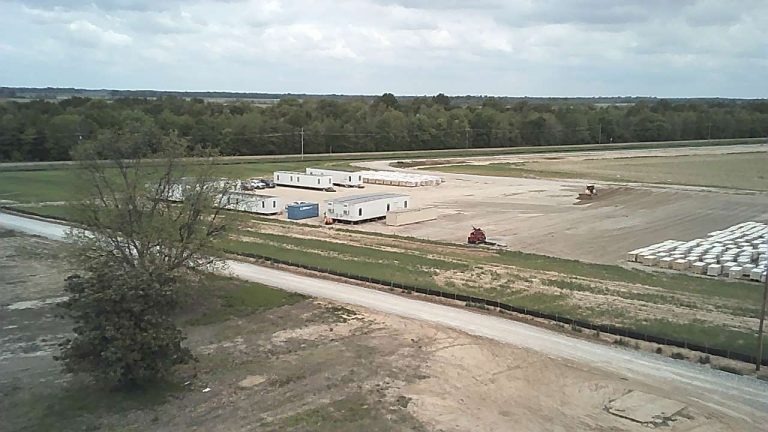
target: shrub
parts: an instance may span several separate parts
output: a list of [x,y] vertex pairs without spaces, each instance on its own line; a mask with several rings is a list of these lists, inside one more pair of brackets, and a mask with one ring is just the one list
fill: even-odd
[[64,314],[75,322],[74,338],[69,338],[60,343],[61,354],[55,358],[62,362],[66,371],[73,373],[87,373],[105,384],[125,387],[144,384],[167,376],[173,367],[194,360],[191,352],[181,344],[185,338],[170,317],[178,302],[173,284],[164,277],[151,276],[139,271],[127,271],[107,267],[84,277],[72,276],[67,279],[65,290],[69,295],[69,299],[59,304],[64,310]]
[[671,358],[679,360],[686,360],[687,358],[685,355],[679,352],[673,352],[670,356]]

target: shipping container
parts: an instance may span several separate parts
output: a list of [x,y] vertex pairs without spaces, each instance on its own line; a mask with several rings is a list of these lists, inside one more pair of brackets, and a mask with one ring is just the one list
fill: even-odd
[[361,172],[354,172],[337,170],[333,170],[313,168],[306,168],[306,173],[316,175],[326,175],[332,177],[333,184],[346,187],[356,187],[360,188],[364,187],[363,180]]
[[327,201],[325,211],[327,216],[337,221],[356,223],[385,217],[389,211],[392,211],[409,208],[409,203],[410,197],[407,195],[388,193],[373,193],[369,194],[354,195]]
[[274,172],[274,181],[276,185],[314,189],[328,191],[334,191],[333,186],[333,180],[331,176],[325,175],[316,175],[297,172],[279,171]]
[[316,203],[296,203],[288,205],[286,208],[287,212],[287,218],[290,220],[299,220],[306,219],[319,216],[319,205]]
[[225,194],[221,203],[222,208],[253,213],[268,215],[272,215],[280,213],[282,206],[281,201],[279,197],[264,195],[241,191],[233,191]]

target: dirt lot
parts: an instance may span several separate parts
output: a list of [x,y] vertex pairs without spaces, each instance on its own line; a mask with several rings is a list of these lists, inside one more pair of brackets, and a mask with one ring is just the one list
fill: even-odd
[[62,270],[49,242],[2,232],[0,243],[2,261],[0,337],[0,422],[5,430],[215,430],[380,431],[391,430],[496,431],[616,430],[641,431],[648,427],[607,413],[605,404],[631,391],[641,391],[683,402],[687,407],[671,419],[666,430],[696,431],[758,430],[746,419],[703,405],[682,389],[667,387],[664,382],[642,384],[629,379],[591,370],[588,366],[565,364],[524,350],[433,325],[311,300],[205,324],[185,325],[191,346],[201,362],[179,371],[183,383],[153,394],[115,394],[61,373],[52,357],[55,343],[66,335],[67,325],[55,318],[51,302],[60,297]]
[[[445,178],[447,182],[441,186],[410,188],[367,184],[364,190],[340,188],[334,193],[288,188],[276,188],[267,192],[281,197],[286,204],[295,201],[324,202],[335,197],[374,192],[397,192],[411,195],[414,207],[434,206],[442,213],[437,220],[399,227],[389,227],[380,221],[357,225],[357,229],[463,243],[472,226],[482,227],[492,239],[498,240],[516,250],[601,263],[621,263],[627,251],[669,239],[685,240],[702,236],[709,232],[749,220],[767,222],[768,193],[664,184],[628,183],[620,180],[596,182],[601,194],[599,199],[588,203],[577,201],[576,196],[590,180],[493,177],[475,175],[432,172]],[[634,157],[736,154],[768,150],[768,144],[725,147],[563,153],[532,155],[485,157],[457,160],[476,164],[551,161],[566,163],[577,161]],[[389,161],[358,163],[366,169],[391,169]],[[712,174],[703,164],[699,174],[705,180]],[[696,172],[688,172],[684,179],[690,182]],[[308,224],[320,225],[319,219],[302,221]],[[768,168],[764,177],[768,183]]]
[[[464,242],[472,226],[482,227],[490,237],[504,242],[512,249],[554,256],[604,263],[622,262],[627,251],[668,239],[685,240],[702,236],[709,232],[749,220],[768,222],[768,193],[698,187],[611,182],[597,182],[602,195],[591,203],[583,203],[574,199],[588,181],[492,177],[461,174],[433,173],[447,178],[447,184],[429,188],[410,188],[404,191],[412,195],[415,206],[436,206],[443,214],[436,221],[395,228],[379,223],[361,225],[361,229],[401,234],[437,240]],[[685,149],[670,149],[558,155],[485,158],[481,160],[499,162],[559,158],[573,159],[686,154]],[[732,149],[688,149],[687,153],[704,154],[737,150],[744,151],[766,148],[761,145]],[[383,169],[389,162],[370,162],[362,165]],[[390,191],[395,187],[376,186]]]

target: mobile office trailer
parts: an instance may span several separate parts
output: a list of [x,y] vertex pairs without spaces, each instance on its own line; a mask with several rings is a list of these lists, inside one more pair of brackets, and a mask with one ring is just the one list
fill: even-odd
[[274,174],[274,183],[279,186],[285,186],[305,188],[328,191],[334,191],[333,186],[333,180],[331,176],[327,175],[319,175],[285,171],[276,171]]
[[353,187],[362,188],[364,187],[362,175],[360,172],[353,172],[336,170],[332,170],[313,168],[306,168],[306,173],[316,175],[328,175],[332,177],[333,184],[346,187]]
[[386,217],[387,212],[397,210],[408,208],[410,197],[406,195],[390,193],[373,193],[369,194],[354,195],[326,201],[326,215],[336,221],[355,223]]
[[222,197],[220,206],[223,208],[252,213],[268,215],[274,215],[280,213],[282,205],[279,197],[264,195],[241,191],[232,191],[227,193]]

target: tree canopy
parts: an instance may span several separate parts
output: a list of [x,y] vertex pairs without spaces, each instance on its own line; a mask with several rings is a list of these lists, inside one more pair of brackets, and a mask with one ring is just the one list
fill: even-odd
[[217,148],[225,155],[295,154],[300,151],[299,129],[304,128],[305,153],[413,150],[591,143],[760,137],[768,135],[768,101],[674,100],[639,101],[628,104],[610,104],[570,103],[566,100],[549,102],[519,101],[507,104],[503,98],[483,98],[479,105],[457,105],[463,98],[452,98],[443,94],[399,100],[389,92],[371,100],[299,99],[285,98],[274,104],[263,106],[246,101],[208,102],[198,98],[186,99],[171,96],[154,99],[136,98],[94,99],[75,97],[58,101],[0,102],[0,161],[41,161],[69,159],[71,150],[81,141],[93,138],[101,132],[119,129],[127,123],[140,123],[144,129],[162,133],[174,131],[194,145],[205,148]]

